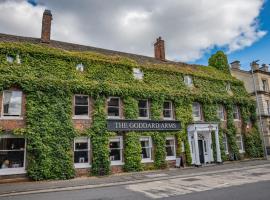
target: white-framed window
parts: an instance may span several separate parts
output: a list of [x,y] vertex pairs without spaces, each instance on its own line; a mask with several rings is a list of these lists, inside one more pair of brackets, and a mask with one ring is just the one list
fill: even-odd
[[86,168],[90,167],[90,139],[86,137],[81,137],[79,138],[75,138],[74,141],[74,162],[75,168]]
[[74,118],[89,118],[89,96],[85,95],[74,95]]
[[202,111],[201,104],[196,102],[194,104],[193,102],[192,109],[193,120],[196,121],[201,121],[202,119]]
[[233,108],[233,114],[234,120],[240,120],[240,116],[239,107],[235,105]]
[[184,82],[186,86],[191,87],[193,86],[193,80],[191,76],[187,75],[185,76],[184,77]]
[[84,65],[81,63],[76,65],[76,70],[82,72],[84,71]]
[[152,157],[152,141],[151,137],[140,137],[141,147],[142,152],[141,150],[142,163],[143,162],[153,162]]
[[218,105],[217,116],[221,121],[224,121],[225,119],[225,109],[223,105]]
[[237,136],[236,134],[236,142],[239,149],[240,154],[241,153],[245,152],[244,147],[242,134],[238,134]]
[[144,74],[141,70],[142,69],[137,68],[133,68],[133,75],[134,79],[139,80],[143,80]]
[[149,119],[149,112],[150,114],[149,109],[150,111],[149,105],[149,101],[147,100],[140,100],[138,101],[139,115],[139,119]]
[[266,79],[262,79],[262,81],[263,91],[268,92],[269,91],[269,87],[268,82]]
[[163,105],[163,118],[166,120],[172,120],[173,118],[173,106],[172,101],[165,101]]
[[9,63],[13,63],[14,62],[14,58],[11,56],[7,55],[6,58],[7,62]]
[[226,154],[229,154],[228,147],[227,135],[225,134],[223,134],[223,139],[222,143],[223,141],[224,150]]
[[173,137],[166,137],[166,160],[175,160],[176,158],[176,153],[175,142],[175,138]]
[[269,100],[266,100],[266,106],[267,112],[266,110],[267,115],[270,115],[270,105]]
[[118,137],[114,137],[109,140],[110,155],[109,159],[110,158],[111,165],[122,165],[123,163],[123,137],[121,136],[116,136]]
[[11,135],[4,135],[0,137],[0,175],[18,174],[25,173],[26,152],[26,141],[23,137],[19,137]]
[[109,97],[107,101],[107,110],[108,118],[120,118],[120,98],[118,97]]
[[22,91],[17,91],[5,90],[7,91],[3,91],[3,95],[2,112],[2,116],[5,117],[11,117],[9,118],[16,117],[20,117],[22,113]]

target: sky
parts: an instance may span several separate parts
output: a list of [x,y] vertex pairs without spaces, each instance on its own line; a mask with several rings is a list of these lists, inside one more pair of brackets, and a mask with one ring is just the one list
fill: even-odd
[[249,70],[249,64],[254,60],[258,60],[262,63],[270,64],[270,0],[155,0],[135,0],[131,1],[123,0],[29,0],[0,0],[0,32],[10,34],[40,38],[42,13],[46,9],[50,9],[53,15],[52,34],[52,39],[132,53],[150,56],[154,55],[153,46],[156,38],[160,36],[165,40],[166,48],[166,58],[170,60],[207,65],[208,58],[218,50],[223,50],[228,56],[229,62],[240,60],[243,69]]

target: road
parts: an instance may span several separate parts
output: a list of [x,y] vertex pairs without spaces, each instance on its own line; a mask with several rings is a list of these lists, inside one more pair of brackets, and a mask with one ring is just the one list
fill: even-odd
[[[270,200],[270,165],[262,165],[257,167],[249,168],[227,172],[214,171],[210,173],[188,176],[190,177],[172,177],[153,181],[137,183],[121,184],[113,186],[88,189],[82,188],[83,189],[76,188],[76,190],[62,191],[42,191],[42,193],[34,193],[30,192],[26,194],[19,193],[11,195],[0,195],[0,200],[47,200],[51,199],[62,200],[148,200],[152,199],[181,200],[200,200],[211,199],[228,200]],[[155,174],[161,178],[164,174]]]

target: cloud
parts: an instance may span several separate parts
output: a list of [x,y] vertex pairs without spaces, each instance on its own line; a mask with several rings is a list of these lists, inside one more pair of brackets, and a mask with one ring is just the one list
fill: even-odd
[[106,1],[94,0],[37,0],[33,1],[15,0],[5,0],[0,2],[0,32],[21,35],[40,37],[41,21],[42,13],[45,8],[51,9],[53,14],[52,39],[77,43],[110,49],[146,55],[153,56],[153,44],[156,37],[161,36],[166,40],[166,50],[167,58],[180,61],[194,61],[202,57],[204,53],[215,47],[225,47],[231,52],[250,46],[265,35],[266,31],[260,30],[258,18],[264,2],[263,0],[182,0],[146,0],[129,1],[115,0]]

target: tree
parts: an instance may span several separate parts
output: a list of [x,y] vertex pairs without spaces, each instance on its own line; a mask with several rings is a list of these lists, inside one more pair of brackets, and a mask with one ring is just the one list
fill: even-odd
[[228,61],[227,56],[223,51],[218,51],[210,57],[208,61],[208,65],[216,68],[217,69],[226,73],[230,73]]

